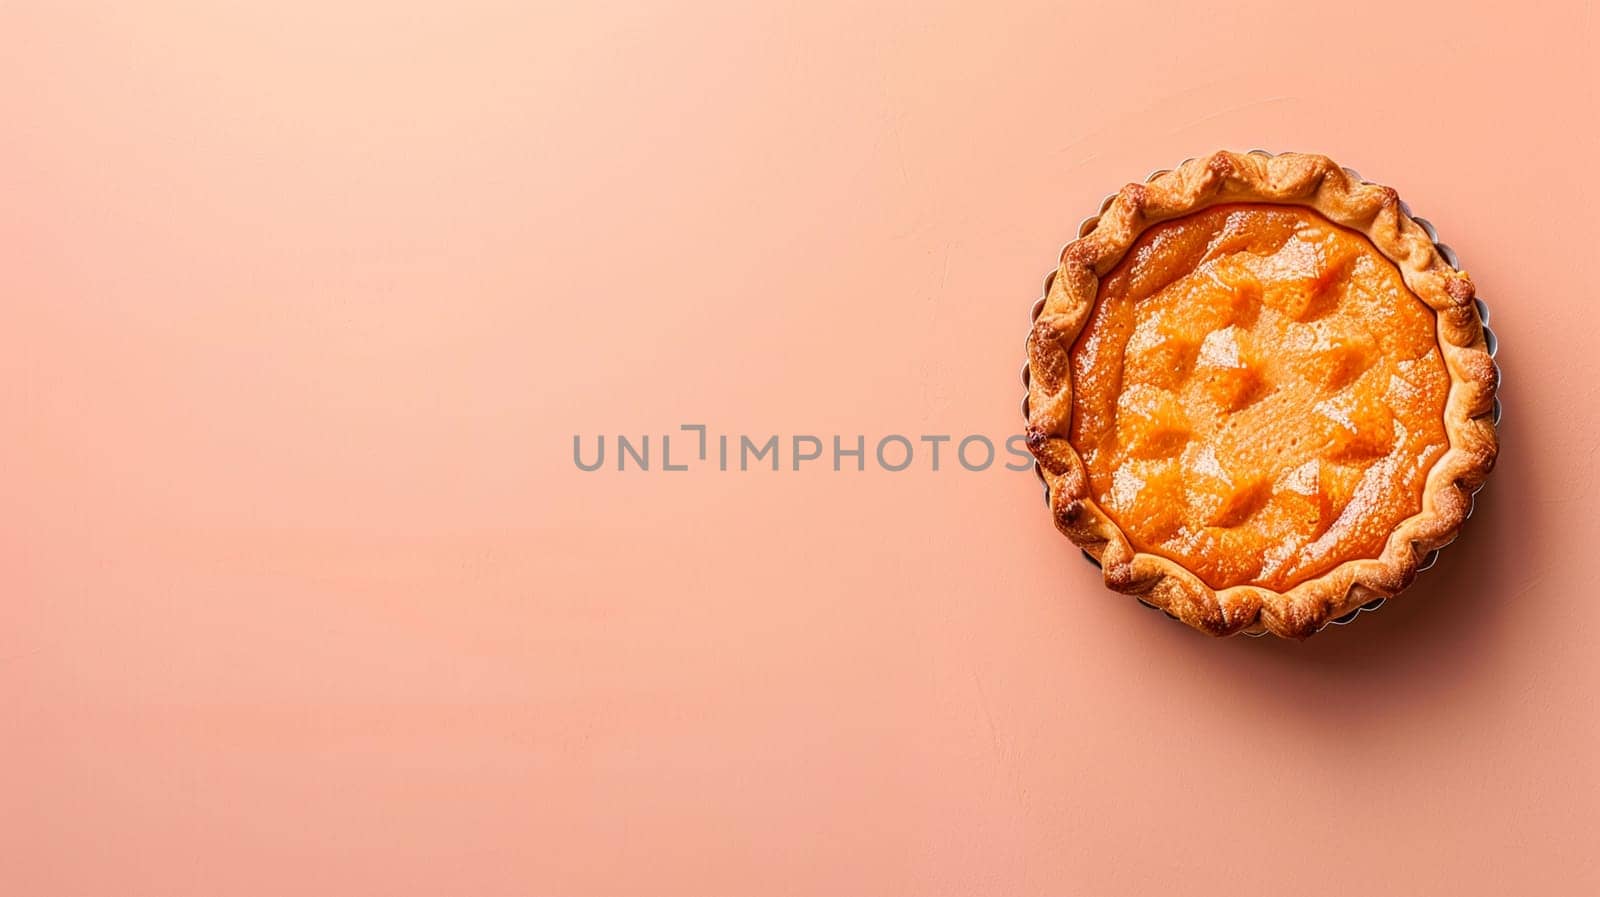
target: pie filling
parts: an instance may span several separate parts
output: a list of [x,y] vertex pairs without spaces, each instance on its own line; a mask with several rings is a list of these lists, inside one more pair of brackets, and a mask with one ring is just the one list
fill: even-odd
[[1096,305],[1070,353],[1074,388],[1070,441],[1086,465],[1093,497],[1139,550],[1168,557],[1189,569],[1215,590],[1245,583],[1284,591],[1349,559],[1378,557],[1396,524],[1419,512],[1427,473],[1449,445],[1442,418],[1450,381],[1437,345],[1435,314],[1407,289],[1398,270],[1366,238],[1301,207],[1235,203],[1211,208],[1149,228],[1100,284]]

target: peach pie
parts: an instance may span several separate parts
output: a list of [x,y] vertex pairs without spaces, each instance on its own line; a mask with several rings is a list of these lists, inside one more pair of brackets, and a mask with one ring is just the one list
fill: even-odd
[[1424,558],[1455,536],[1498,452],[1491,412],[1497,380],[1469,278],[1444,260],[1427,231],[1406,213],[1393,189],[1361,181],[1322,155],[1221,152],[1124,188],[1086,234],[1066,247],[1030,336],[1027,440],[1045,480],[1057,528],[1100,563],[1106,583],[1211,634],[1265,631],[1297,639],[1411,582]]

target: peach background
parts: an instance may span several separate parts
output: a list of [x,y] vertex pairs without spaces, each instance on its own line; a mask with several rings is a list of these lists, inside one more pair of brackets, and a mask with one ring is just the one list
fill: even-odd
[[[1495,4],[1475,13],[1444,4],[978,4],[567,5],[391,2],[8,4],[0,14],[0,888],[17,895],[676,894],[1597,894],[1596,416],[1596,27],[1589,3]],[[1506,380],[1503,460],[1463,538],[1401,603],[1305,644],[1207,640],[1108,592],[1048,523],[1032,475],[1002,472],[582,474],[570,460],[572,434],[663,432],[689,421],[732,433],[1013,433],[1026,312],[1060,245],[1107,190],[1196,152],[1255,146],[1320,150],[1398,188],[1460,251],[1495,310]]]

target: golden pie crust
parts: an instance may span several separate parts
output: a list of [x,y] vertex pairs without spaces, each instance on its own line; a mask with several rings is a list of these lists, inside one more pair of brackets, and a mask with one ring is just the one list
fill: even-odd
[[1378,597],[1392,596],[1410,583],[1424,557],[1454,538],[1497,454],[1492,413],[1496,379],[1468,277],[1442,259],[1427,232],[1403,212],[1395,190],[1360,181],[1323,155],[1218,153],[1122,189],[1091,230],[1066,247],[1030,336],[1027,442],[1041,468],[1057,528],[1101,563],[1106,583],[1213,635],[1264,631],[1299,639]]

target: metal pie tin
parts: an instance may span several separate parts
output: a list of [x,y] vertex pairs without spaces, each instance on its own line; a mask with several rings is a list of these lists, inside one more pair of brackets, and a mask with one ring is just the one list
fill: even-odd
[[[1454,269],[1461,270],[1457,254],[1449,245],[1440,241],[1436,227],[1427,219],[1415,215],[1407,203],[1402,200],[1399,209],[1424,229],[1442,259]],[[1474,300],[1475,309],[1484,334],[1488,353],[1493,360],[1497,354],[1498,344],[1496,335],[1490,326],[1490,310],[1482,298],[1477,296]],[[1096,227],[1101,217],[1110,207],[1118,194],[1114,193],[1104,197],[1095,214],[1084,219],[1078,226],[1077,238],[1085,236]],[[1379,597],[1323,625],[1347,625],[1364,612],[1375,611],[1387,601],[1387,597]],[[1053,269],[1045,276],[1040,298],[1033,304],[1030,317],[1030,326],[1042,312],[1057,271]],[[1501,370],[1497,362],[1495,368],[1496,395],[1493,401],[1491,421],[1497,429],[1503,413],[1498,393],[1501,381]],[[1026,391],[1031,382],[1029,365],[1025,357],[1022,367],[1021,377],[1024,388],[1022,411],[1024,422],[1029,418],[1029,399]],[[1442,546],[1430,551],[1416,568],[1419,574],[1433,567],[1437,562]],[[1033,470],[1042,485],[1044,501],[1049,507],[1049,488],[1039,464],[1035,461]],[[1346,167],[1344,171],[1348,176],[1364,183],[1369,183],[1356,170]],[[1169,618],[1177,619],[1175,615],[1137,597],[1142,605],[1164,612]],[[1145,179],[1146,184],[1172,169],[1160,169],[1150,173]],[[1247,154],[1270,156],[1277,154],[1261,149],[1252,149]],[[1087,551],[1082,551],[1084,558],[1098,569],[1100,565]],[[1259,637],[1269,634],[1266,630],[1242,633],[1250,637]],[[1471,517],[1475,505],[1470,503],[1462,525]]]

